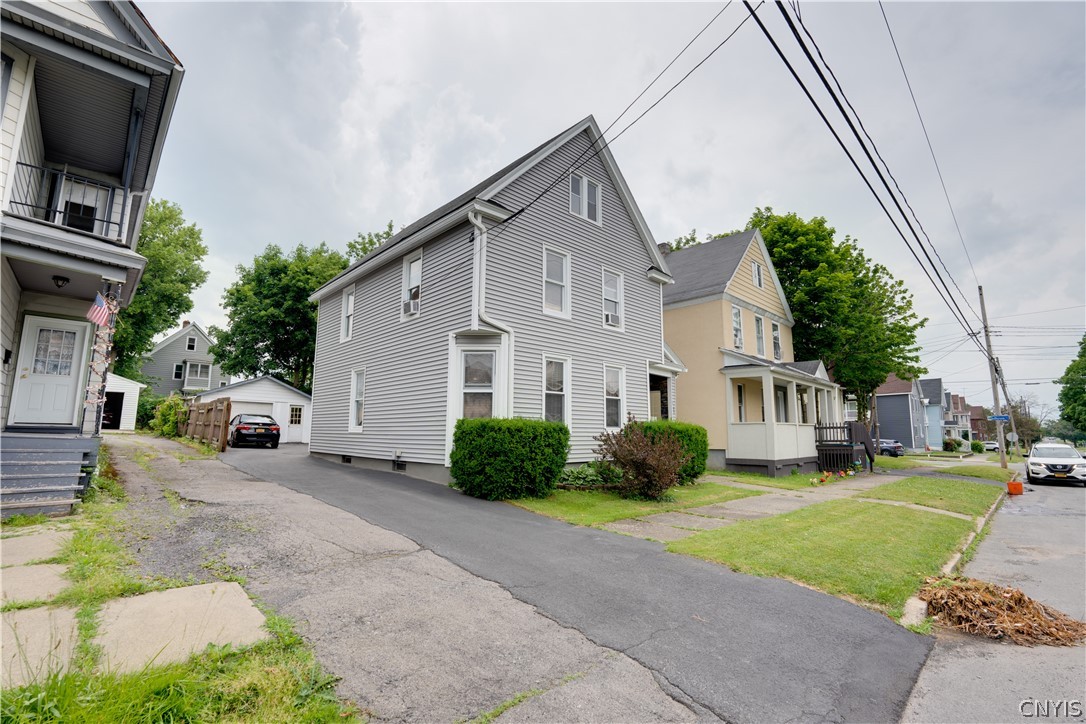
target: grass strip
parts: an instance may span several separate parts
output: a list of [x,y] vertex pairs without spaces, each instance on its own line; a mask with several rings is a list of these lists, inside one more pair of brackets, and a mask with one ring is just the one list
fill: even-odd
[[671,500],[658,502],[654,501],[626,499],[611,491],[573,490],[557,490],[551,495],[544,499],[527,498],[508,501],[514,505],[548,517],[556,518],[576,525],[591,526],[628,518],[632,518],[729,501],[761,494],[757,491],[740,489],[709,482],[704,482],[673,488],[670,493]]
[[982,478],[999,482],[1005,482],[1013,478],[1015,474],[1012,470],[984,465],[959,465],[957,466],[941,467],[938,472],[953,475]]
[[1001,494],[1000,489],[986,484],[932,477],[922,477],[914,476],[880,486],[876,488],[860,493],[852,497],[899,501],[967,515],[980,516],[986,512]]
[[900,619],[906,600],[915,594],[927,577],[937,575],[941,567],[963,543],[973,526],[968,521],[939,514],[847,499],[820,503],[786,514],[758,520],[744,521],[667,544],[667,550],[721,563],[737,571],[767,577],[779,577],[801,582],[826,592],[866,603]]
[[717,476],[744,483],[769,487],[793,490],[809,489],[818,486],[817,482],[812,484],[811,479],[818,480],[819,473],[800,474],[778,477],[771,477],[754,473],[738,472],[726,470],[708,470],[707,474]]
[[875,470],[899,470],[926,467],[931,467],[915,459],[911,459],[907,457],[893,457],[881,455],[875,457],[874,466]]

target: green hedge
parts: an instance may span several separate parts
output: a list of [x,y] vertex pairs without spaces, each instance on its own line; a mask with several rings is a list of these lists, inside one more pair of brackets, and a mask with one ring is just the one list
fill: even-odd
[[973,453],[979,454],[984,452],[984,446],[982,442],[974,440],[970,442],[970,448]]
[[690,456],[679,472],[679,485],[693,484],[705,472],[708,452],[707,432],[705,428],[695,424],[669,420],[658,420],[640,423],[649,439],[653,439],[658,435],[668,431],[674,434],[682,444],[684,454]]
[[500,500],[527,497],[545,497],[552,492],[566,462],[569,446],[569,430],[564,423],[522,419],[489,419],[461,419],[456,424],[451,455],[451,485],[469,495],[490,500]]

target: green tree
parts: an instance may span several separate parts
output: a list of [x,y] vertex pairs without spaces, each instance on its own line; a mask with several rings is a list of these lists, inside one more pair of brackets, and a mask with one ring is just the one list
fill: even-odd
[[357,260],[362,258],[375,249],[394,235],[393,228],[393,221],[389,220],[386,228],[377,232],[359,232],[354,240],[347,243],[347,257],[351,260]]
[[208,248],[203,244],[201,230],[193,223],[186,223],[180,206],[163,199],[149,202],[142,224],[137,251],[148,260],[141,281],[131,303],[119,313],[113,343],[113,369],[118,375],[139,379],[144,354],[152,348],[155,335],[174,327],[181,316],[193,308],[192,293],[206,281],[208,273],[201,265]]
[[821,359],[841,388],[857,397],[859,419],[866,419],[869,396],[892,373],[903,379],[914,379],[927,371],[920,364],[916,333],[928,321],[915,315],[912,294],[885,267],[867,258],[852,237],[835,240],[835,230],[821,217],[804,220],[794,213],[776,214],[769,207],[755,209],[747,228],[759,228],[795,319],[793,342],[795,359]]
[[348,263],[346,256],[322,243],[311,250],[300,244],[287,255],[276,245],[268,245],[262,255],[255,258],[251,266],[238,265],[238,280],[224,292],[223,303],[229,322],[227,330],[212,326],[209,331],[214,342],[210,350],[225,373],[251,376],[270,375],[283,379],[299,389],[309,391],[311,387],[316,328],[316,304],[307,300],[310,294],[345,269]]
[[1069,364],[1062,376],[1055,382],[1062,386],[1058,396],[1058,400],[1060,404],[1060,418],[1069,423],[1077,430],[1086,431],[1086,334],[1080,341],[1078,357]]

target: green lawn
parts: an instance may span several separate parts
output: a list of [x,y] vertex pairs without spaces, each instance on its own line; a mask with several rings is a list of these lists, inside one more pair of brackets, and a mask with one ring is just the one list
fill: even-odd
[[999,482],[1005,482],[1011,479],[1015,474],[1012,470],[984,465],[960,465],[939,468],[939,472],[954,475],[982,478]]
[[902,480],[886,484],[854,496],[857,497],[899,501],[975,516],[983,515],[1000,495],[1000,489],[992,486],[979,483],[930,477],[910,477]]
[[925,465],[917,460],[906,457],[894,457],[877,455],[874,464],[874,469],[895,470],[910,469],[914,468],[925,467]]
[[968,455],[972,454],[972,450],[964,450],[956,452],[950,452],[938,450],[929,451],[920,453],[906,453],[907,456],[915,458],[939,458],[960,459],[964,455]]
[[[1016,455],[1012,450],[1007,453],[1007,459],[1008,463],[1019,463],[1024,462],[1024,457],[1020,455]],[[986,459],[989,462],[1000,463],[1000,454],[997,452],[988,455]]]
[[791,475],[782,477],[771,477],[754,473],[727,471],[729,470],[707,470],[706,474],[728,478],[740,482],[756,485],[793,490],[809,489],[816,486],[809,481],[819,478],[817,473]]
[[606,491],[585,491],[557,490],[545,499],[527,498],[510,501],[513,505],[550,517],[578,525],[591,526],[613,521],[729,501],[761,494],[756,491],[740,489],[709,482],[703,482],[688,486],[679,486],[672,489],[671,494],[673,500],[664,502],[622,499],[617,493]]
[[718,562],[744,573],[785,578],[805,583],[828,593],[845,596],[877,607],[896,619],[900,617],[905,601],[919,589],[925,577],[936,575],[952,554],[961,548],[973,525],[968,521],[934,513],[853,500],[838,500],[818,504],[783,515],[739,523],[667,544],[667,550]]

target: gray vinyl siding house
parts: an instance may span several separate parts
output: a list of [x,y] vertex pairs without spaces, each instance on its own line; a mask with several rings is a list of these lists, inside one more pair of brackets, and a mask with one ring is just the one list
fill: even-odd
[[155,394],[166,396],[174,393],[187,396],[229,384],[229,378],[223,374],[210,352],[211,340],[201,327],[186,320],[181,328],[158,343],[146,357],[141,370]]
[[[410,475],[446,482],[454,422],[464,416],[560,418],[571,428],[570,463],[593,459],[594,439],[610,423],[622,424],[628,411],[640,419],[674,416],[674,375],[683,370],[680,362],[665,351],[662,332],[662,285],[671,281],[667,268],[608,149],[585,162],[601,132],[590,116],[407,228],[312,295],[319,302],[310,453],[354,464],[405,470]],[[547,369],[552,382],[548,392],[543,386]],[[421,254],[421,271],[410,263]]]
[[919,382],[901,380],[892,375],[887,382],[876,390],[877,415],[880,439],[896,439],[908,450],[924,450],[927,443],[927,418]]

